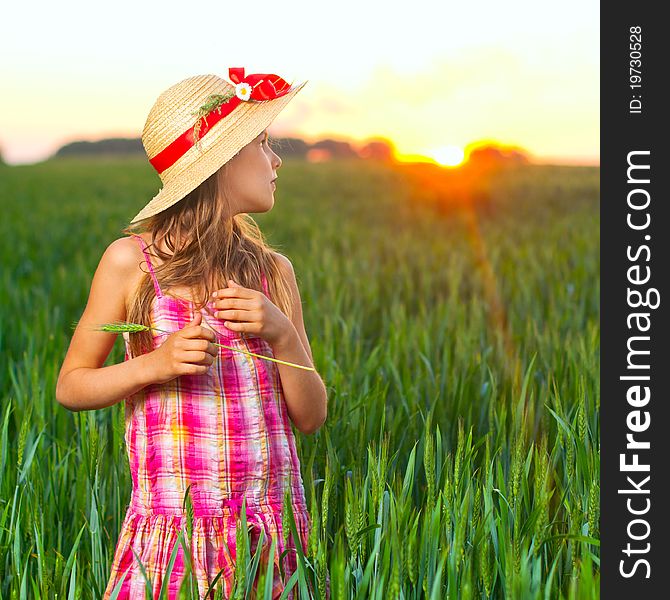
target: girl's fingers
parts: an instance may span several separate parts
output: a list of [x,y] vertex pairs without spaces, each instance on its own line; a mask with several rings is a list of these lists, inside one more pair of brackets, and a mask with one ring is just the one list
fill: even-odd
[[233,309],[252,310],[256,305],[256,298],[239,298],[234,298],[218,299],[214,304],[214,308],[220,310]]
[[235,321],[250,322],[254,321],[257,315],[255,311],[248,310],[232,309],[228,309],[215,312],[215,317],[219,319],[227,319]]
[[258,334],[260,331],[260,325],[256,322],[241,322],[227,321],[223,324],[227,328],[235,331],[253,334]]
[[221,299],[234,297],[241,298],[253,298],[254,294],[259,292],[252,289],[241,287],[230,287],[217,290],[212,293],[212,299]]
[[205,364],[209,365],[214,361],[214,357],[207,352],[203,351],[184,351],[181,357],[181,362],[193,364]]
[[209,328],[199,325],[195,326],[188,326],[181,330],[181,336],[186,339],[205,339],[211,341],[216,341],[216,333]]
[[211,342],[207,340],[201,339],[191,339],[187,340],[183,349],[187,351],[201,351],[206,352],[214,356],[218,355],[218,350],[216,346]]

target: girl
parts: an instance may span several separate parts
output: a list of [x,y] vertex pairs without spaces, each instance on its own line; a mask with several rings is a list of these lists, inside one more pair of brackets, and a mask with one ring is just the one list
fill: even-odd
[[[300,296],[290,260],[270,249],[249,213],[270,211],[281,159],[268,147],[267,126],[306,82],[294,87],[276,75],[244,73],[244,69],[229,69],[231,83],[213,75],[191,77],[161,93],[149,114],[141,138],[150,161],[161,177],[163,188],[133,219],[124,232],[130,235],[112,242],[102,256],[93,279],[88,303],[75,331],[59,375],[56,394],[59,402],[72,411],[105,408],[125,399],[125,437],[132,479],[132,493],[115,551],[105,599],[120,585],[119,598],[144,598],[145,581],[137,559],[141,560],[157,596],[180,530],[186,535],[185,497],[188,493],[193,507],[193,536],[188,540],[201,599],[216,576],[226,598],[231,593],[236,555],[236,528],[243,498],[251,531],[252,556],[263,533],[262,560],[267,561],[272,537],[276,539],[273,598],[278,597],[297,566],[296,543],[305,551],[310,525],[291,422],[303,433],[314,433],[327,418],[326,387],[313,367],[311,351],[303,323]],[[124,334],[126,351],[124,363],[103,367],[117,334],[100,331],[100,324],[118,321],[144,324],[154,329]],[[180,545],[168,583],[168,598],[175,598],[185,574],[185,555]],[[281,516],[284,494],[288,493],[301,540],[294,540]],[[284,360],[276,363],[247,353]]]

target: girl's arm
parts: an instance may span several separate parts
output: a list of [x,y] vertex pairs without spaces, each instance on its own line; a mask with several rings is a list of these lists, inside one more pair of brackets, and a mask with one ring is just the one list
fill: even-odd
[[[305,434],[312,434],[321,427],[327,418],[327,391],[322,379],[316,371],[306,371],[277,363],[289,415],[296,427]],[[305,365],[313,365],[312,353],[303,322],[302,305],[293,266],[289,259],[280,254],[275,253],[283,275],[291,288],[293,304],[292,332],[282,343],[273,346],[273,355],[278,359]]]
[[99,324],[126,320],[126,299],[129,285],[135,280],[138,262],[133,239],[121,238],[111,243],[102,256],[92,282],[88,302],[74,333],[60,371],[56,387],[56,399],[63,406],[73,411],[106,408],[139,391],[153,381],[152,362],[146,354],[121,363],[103,367],[118,334],[94,331]]

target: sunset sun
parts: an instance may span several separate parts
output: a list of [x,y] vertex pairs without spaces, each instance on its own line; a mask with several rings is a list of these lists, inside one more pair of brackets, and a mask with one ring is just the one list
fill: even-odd
[[440,164],[446,166],[459,166],[464,160],[465,154],[462,148],[455,146],[446,146],[435,149],[430,155]]

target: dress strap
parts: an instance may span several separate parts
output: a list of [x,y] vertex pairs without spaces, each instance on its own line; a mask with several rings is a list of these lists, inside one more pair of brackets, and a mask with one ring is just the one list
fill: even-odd
[[132,234],[132,236],[138,239],[151,277],[152,279],[157,299],[163,297],[162,291],[159,285],[156,277],[154,271],[146,245],[143,239],[138,235]]

